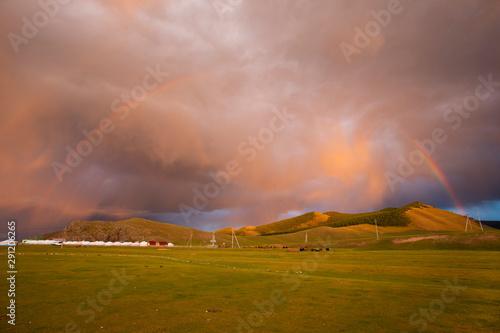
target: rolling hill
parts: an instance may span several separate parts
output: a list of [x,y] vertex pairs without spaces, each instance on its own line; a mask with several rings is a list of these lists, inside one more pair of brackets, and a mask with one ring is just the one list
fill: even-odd
[[[379,227],[408,227],[413,230],[428,230],[457,231],[464,228],[464,217],[451,212],[438,209],[420,202],[415,202],[408,205],[398,208],[389,207],[378,211],[363,213],[352,214],[335,212],[324,212],[326,213],[312,212],[295,217],[256,227],[246,227],[236,230],[235,234],[240,236],[273,235],[295,232],[312,228],[324,226],[336,228],[366,224],[373,225],[376,219]],[[218,232],[231,233],[231,229],[223,229]]]
[[[66,229],[53,233],[45,234],[39,237],[40,239],[61,238],[68,240],[108,241],[166,241],[178,243],[187,243],[193,233],[193,244],[201,245],[200,243],[208,244],[212,234],[211,233],[187,227],[166,223],[157,222],[138,218],[133,218],[127,220],[107,222],[108,221],[85,221],[77,220],[72,222]],[[226,236],[230,242],[231,236]]]
[[[377,220],[378,230],[381,235],[391,235],[430,232],[442,232],[447,231],[457,232],[464,231],[465,217],[448,211],[443,210],[418,202],[413,203],[399,208],[392,207],[372,212],[353,214],[334,212],[311,212],[296,217],[254,227],[252,226],[241,228],[235,231],[241,245],[248,246],[268,244],[299,244],[304,241],[306,229],[309,233],[309,239],[311,243],[318,239],[324,239],[328,237],[333,240],[357,239],[365,237],[372,237],[374,233],[374,220]],[[64,238],[68,240],[109,241],[168,241],[180,246],[186,244],[192,235],[192,244],[197,246],[209,244],[212,233],[191,228],[167,223],[163,223],[137,218],[111,222],[101,221],[74,221],[64,230],[39,236],[39,239]],[[231,244],[232,227],[216,231],[217,244]],[[473,219],[472,224],[475,231],[479,230],[479,224]],[[487,230],[493,230],[489,227],[482,226]]]

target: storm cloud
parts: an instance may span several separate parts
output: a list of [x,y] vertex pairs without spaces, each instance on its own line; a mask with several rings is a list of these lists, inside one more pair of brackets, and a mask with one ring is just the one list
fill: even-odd
[[[497,204],[500,199],[500,43],[500,4],[494,0],[382,1],[216,1],[194,0],[104,1],[8,0],[0,2],[0,65],[1,183],[0,210],[3,220],[16,219],[27,235],[60,228],[75,219],[116,219],[143,217],[209,230],[268,223],[287,216],[312,210],[358,212],[403,205],[416,200],[461,212]],[[489,212],[491,220],[498,211]]]

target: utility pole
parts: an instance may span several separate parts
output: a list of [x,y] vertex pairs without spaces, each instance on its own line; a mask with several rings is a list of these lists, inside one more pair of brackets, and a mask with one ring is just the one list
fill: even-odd
[[376,230],[377,240],[379,240],[378,230],[377,221],[375,218],[375,224]]
[[66,236],[66,226],[64,229],[63,241],[61,245],[61,250],[63,248]]
[[478,219],[481,229],[482,232],[484,232],[481,220],[480,221],[479,213],[477,213]]
[[467,231],[468,226],[470,226],[471,233],[472,231],[472,226],[469,218],[469,214],[466,214],[466,218],[467,216],[466,220],[465,231],[466,233]]
[[215,232],[213,232],[212,239],[210,241],[212,249],[213,248],[215,248],[216,241],[215,236]]
[[234,247],[233,244],[233,239],[235,239],[239,249],[240,248],[241,248],[236,236],[234,229],[233,227],[232,232],[232,248]]

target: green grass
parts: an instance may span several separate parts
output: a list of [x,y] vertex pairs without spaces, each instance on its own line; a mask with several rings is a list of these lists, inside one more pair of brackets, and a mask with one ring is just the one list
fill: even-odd
[[[471,250],[459,243],[456,249],[429,250],[425,240],[395,247],[389,234],[383,241],[362,247],[336,248],[329,252],[287,252],[281,249],[229,249],[179,248],[159,250],[155,248],[86,248],[42,246],[18,246],[16,260],[18,273],[16,289],[17,319],[15,328],[0,319],[0,330],[7,332],[64,332],[65,323],[75,322],[82,332],[236,332],[239,325],[238,319],[262,321],[261,326],[252,328],[255,332],[415,332],[423,324],[411,325],[408,320],[413,313],[428,307],[430,302],[441,297],[441,293],[446,287],[443,281],[457,278],[459,284],[468,287],[432,321],[427,321],[427,332],[499,332],[498,309],[500,305],[500,251]],[[102,292],[103,297],[112,295],[113,299],[99,311],[95,311],[95,320],[85,323],[89,316],[76,313],[78,306],[107,289],[115,271],[123,270],[133,279],[118,293]],[[0,290],[5,296],[7,289],[5,268],[0,275]],[[279,304],[269,307],[273,293],[278,293]],[[267,304],[261,315],[254,302]],[[6,248],[2,248],[0,257],[6,266]]]

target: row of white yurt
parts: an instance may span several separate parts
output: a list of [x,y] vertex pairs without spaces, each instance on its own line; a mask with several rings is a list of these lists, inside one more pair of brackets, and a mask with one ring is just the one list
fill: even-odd
[[[134,246],[147,247],[149,243],[144,241],[142,242],[112,242],[96,241],[92,242],[88,241],[66,241],[62,243],[65,245],[80,246]],[[32,245],[57,245],[62,244],[58,241],[48,240],[25,240],[23,244]],[[175,246],[171,243],[167,243],[169,247]]]
[[51,240],[27,240],[23,243],[29,245],[53,245],[60,244],[60,242]]
[[82,242],[80,241],[67,241],[63,243],[65,244],[63,245],[74,245],[74,246],[78,245],[82,245]]

